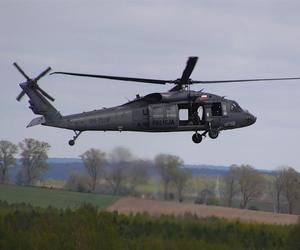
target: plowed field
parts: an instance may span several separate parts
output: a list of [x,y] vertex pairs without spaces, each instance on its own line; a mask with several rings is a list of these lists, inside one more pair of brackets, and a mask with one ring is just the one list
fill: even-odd
[[210,206],[194,204],[150,200],[130,197],[125,197],[127,198],[122,198],[117,201],[106,210],[113,211],[117,211],[125,214],[141,212],[147,212],[150,214],[155,216],[163,214],[183,215],[187,213],[195,214],[200,217],[204,217],[213,216],[220,217],[228,219],[237,219],[245,221],[254,222],[281,224],[292,224],[297,223],[298,217],[297,215],[278,214],[274,213],[258,211],[246,210],[231,208],[214,206]]

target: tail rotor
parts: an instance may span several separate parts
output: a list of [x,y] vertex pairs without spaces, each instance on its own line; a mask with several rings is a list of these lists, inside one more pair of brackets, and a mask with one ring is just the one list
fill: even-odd
[[[24,85],[37,90],[44,96],[49,99],[49,100],[54,101],[55,99],[42,89],[41,89],[37,83],[37,81],[41,79],[43,77],[50,71],[51,71],[51,67],[49,67],[46,69],[36,77],[32,79],[24,72],[16,62],[13,63],[13,64],[21,74],[25,77],[27,81],[24,84]],[[26,93],[23,87],[21,86],[23,90],[20,93],[17,97],[17,101],[20,101]]]

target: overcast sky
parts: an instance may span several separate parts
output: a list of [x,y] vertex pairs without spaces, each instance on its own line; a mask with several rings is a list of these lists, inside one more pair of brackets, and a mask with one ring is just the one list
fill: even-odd
[[[191,77],[195,80],[208,80],[268,77],[291,77],[300,76],[300,2],[295,0],[251,1],[212,1],[75,1],[27,1],[1,0],[0,5],[0,74],[1,78],[0,103],[0,112],[1,122],[0,139],[6,139],[17,143],[28,137],[46,141],[51,144],[50,157],[77,157],[93,146],[107,152],[117,146],[125,146],[138,156],[150,159],[159,153],[169,153],[179,155],[187,164],[212,164],[216,165],[249,164],[257,168],[272,169],[282,165],[289,165],[300,171],[299,145],[300,141],[300,81],[286,82],[193,86],[194,91],[205,87],[205,91],[226,96],[239,102],[242,107],[248,109],[258,117],[255,125],[245,128],[222,132],[217,140],[206,139],[199,145],[194,144],[191,139],[193,132],[170,133],[96,132],[85,132],[79,138],[73,148],[68,145],[68,141],[73,135],[73,131],[38,126],[26,129],[26,125],[36,116],[28,108],[28,97],[23,98],[19,104],[14,98],[21,92],[17,83],[25,80],[11,64],[15,61],[32,77],[37,75],[49,65],[53,70],[154,78],[173,79],[180,77],[189,56],[199,56],[198,63]],[[128,99],[133,99],[136,94],[144,95],[151,92],[166,91],[172,87],[146,84],[71,77],[55,75],[44,77],[39,83],[48,93],[56,98],[54,105],[63,115],[123,104]]]

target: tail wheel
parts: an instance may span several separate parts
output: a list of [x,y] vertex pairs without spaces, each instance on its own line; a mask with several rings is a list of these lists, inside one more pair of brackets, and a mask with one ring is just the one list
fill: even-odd
[[192,138],[193,142],[197,144],[201,143],[202,139],[202,135],[196,132],[197,133],[193,134]]
[[69,140],[69,142],[68,142],[70,146],[73,146],[75,144],[75,140]]
[[69,140],[68,144],[71,146],[74,146],[75,144],[75,142],[79,136],[82,132],[83,131],[75,131],[74,129],[75,136],[74,134],[73,139]]

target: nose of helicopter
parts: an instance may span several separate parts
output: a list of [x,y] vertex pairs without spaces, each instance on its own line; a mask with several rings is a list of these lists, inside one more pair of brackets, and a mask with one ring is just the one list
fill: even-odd
[[248,124],[247,123],[248,126],[254,124],[256,121],[257,119],[258,118],[249,112],[247,112],[246,119],[246,120]]

